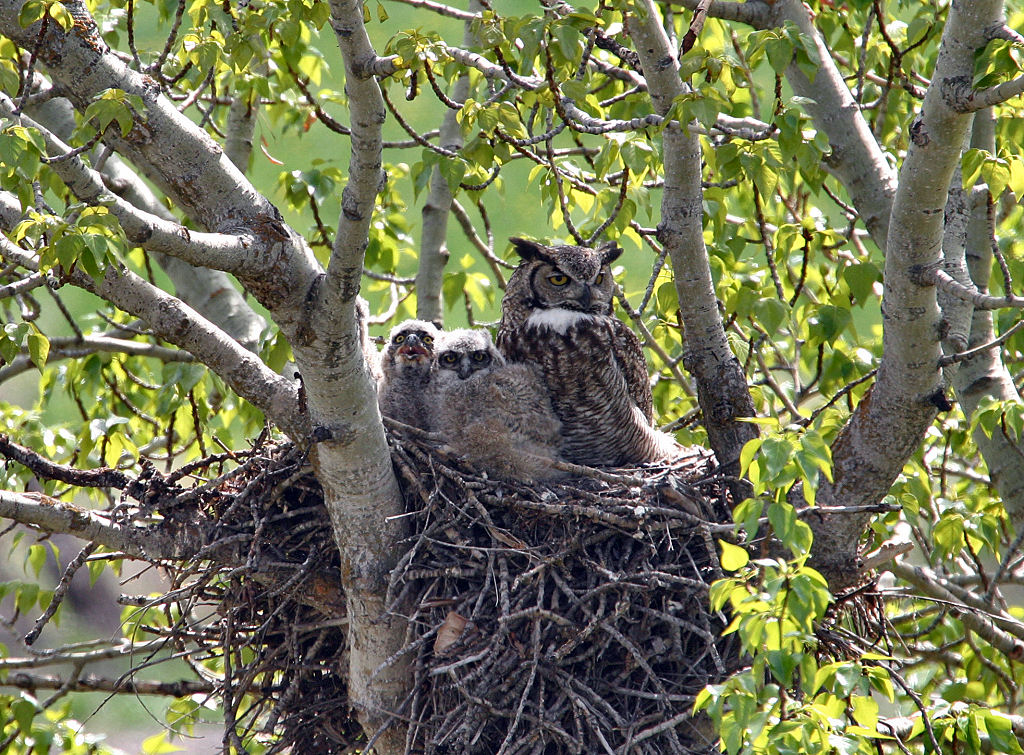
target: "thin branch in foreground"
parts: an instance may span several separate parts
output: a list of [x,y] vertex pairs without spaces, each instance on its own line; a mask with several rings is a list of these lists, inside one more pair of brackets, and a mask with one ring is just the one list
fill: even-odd
[[944,356],[939,361],[939,365],[943,367],[964,361],[980,354],[986,351],[1000,346],[1024,326],[1024,319],[1014,324],[998,337],[989,342],[967,350]]
[[28,448],[15,443],[5,434],[0,434],[0,455],[23,465],[41,479],[53,480],[80,487],[94,488],[94,487],[124,489],[132,482],[131,478],[118,470],[105,467],[88,470],[84,470],[55,463]]
[[874,377],[878,371],[876,367],[863,376],[849,383],[841,389],[823,405],[814,411],[808,418],[799,420],[798,423],[806,427],[813,423],[815,419],[844,396],[848,394],[858,385]]
[[972,304],[975,309],[984,310],[995,310],[1005,308],[1024,308],[1024,297],[1020,297],[1008,292],[1006,296],[996,296],[983,293],[976,286],[962,284],[940,267],[934,267],[920,277],[926,282],[933,284],[947,293],[955,297]]
[[193,680],[180,680],[172,682],[148,681],[138,681],[127,679],[112,679],[91,674],[81,675],[70,681],[54,675],[41,675],[18,672],[7,676],[0,686],[4,686],[27,690],[50,689],[65,689],[69,692],[105,692],[117,694],[169,696],[179,698],[200,694],[211,695],[217,692],[217,687],[213,683]]
[[449,150],[430,143],[425,137],[421,135],[412,127],[395,106],[391,100],[385,87],[381,87],[380,92],[388,110],[407,134],[419,145],[440,155],[449,158],[455,158],[459,154],[455,151]]
[[27,645],[32,645],[37,640],[43,629],[56,612],[62,603],[71,585],[71,581],[76,573],[85,563],[88,557],[98,548],[98,544],[90,543],[84,547],[76,557],[69,563],[64,572],[59,583],[54,591],[51,601],[33,627],[26,635],[24,640]]
[[[930,598],[943,602],[951,606],[964,625],[1012,660],[1019,660],[1024,657],[1024,642],[999,627],[998,622],[1003,618],[993,619],[978,610],[968,610],[962,599],[950,591],[950,585],[940,584],[940,578],[930,570],[922,567],[914,567],[897,561],[889,569],[898,577],[912,584]],[[1011,619],[1017,626],[1021,623]]]
[[397,0],[409,6],[428,10],[439,15],[465,21],[471,21],[477,19],[479,15],[446,5],[430,0]]

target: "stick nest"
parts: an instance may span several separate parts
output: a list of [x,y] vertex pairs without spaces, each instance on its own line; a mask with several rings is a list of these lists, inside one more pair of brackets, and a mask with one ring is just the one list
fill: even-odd
[[[708,612],[708,585],[721,575],[715,548],[716,523],[730,521],[727,494],[706,452],[694,449],[667,463],[599,472],[559,484],[532,487],[490,480],[450,455],[421,433],[390,425],[391,454],[406,501],[410,536],[389,588],[390,609],[410,618],[403,660],[411,660],[414,686],[395,718],[407,724],[409,753],[691,753],[709,751],[713,740],[690,715],[695,694],[708,683],[720,680],[736,665],[736,650],[722,634],[724,617]],[[156,507],[170,526],[209,528],[207,551],[217,558],[169,567],[173,586],[167,597],[184,616],[195,616],[207,605],[217,614],[189,636],[178,625],[176,643],[207,645],[211,655],[226,651],[230,664],[218,685],[227,715],[226,744],[239,745],[248,733],[272,733],[271,751],[336,752],[367,747],[346,699],[346,628],[337,554],[320,487],[297,448],[267,444],[254,447],[240,467],[188,491],[150,469]]]

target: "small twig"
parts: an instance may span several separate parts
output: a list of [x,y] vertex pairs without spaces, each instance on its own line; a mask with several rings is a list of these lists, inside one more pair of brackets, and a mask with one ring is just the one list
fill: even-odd
[[85,564],[86,560],[99,546],[94,543],[90,543],[82,549],[76,557],[69,563],[64,572],[59,583],[55,589],[50,603],[31,629],[24,638],[26,645],[32,645],[37,640],[43,629],[59,608],[68,592],[72,579],[77,571]]

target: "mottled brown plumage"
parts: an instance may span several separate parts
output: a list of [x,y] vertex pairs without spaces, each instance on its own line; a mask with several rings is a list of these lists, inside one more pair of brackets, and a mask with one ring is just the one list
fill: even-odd
[[526,365],[507,365],[485,330],[456,330],[440,335],[437,344],[437,358],[431,382],[431,426],[455,451],[481,470],[496,478],[531,483],[565,476],[551,465],[559,458],[560,424],[552,410],[543,384],[532,368]]
[[378,403],[382,415],[422,429],[429,429],[428,390],[435,351],[434,343],[440,332],[431,322],[409,319],[393,327],[381,357],[382,378],[378,388]]
[[583,464],[619,466],[657,460],[673,454],[678,447],[671,438],[652,427],[652,399],[641,345],[633,332],[613,314],[613,283],[610,265],[621,253],[621,248],[611,243],[596,249],[576,246],[548,246],[521,239],[511,239],[523,260],[508,281],[497,339],[498,348],[509,362],[530,364],[537,369],[546,386],[554,411],[562,423],[562,455],[569,461]]

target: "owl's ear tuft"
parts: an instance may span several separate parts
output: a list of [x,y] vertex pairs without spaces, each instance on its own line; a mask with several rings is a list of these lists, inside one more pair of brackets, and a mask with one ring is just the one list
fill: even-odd
[[546,248],[537,242],[517,237],[511,237],[510,239],[518,255],[524,260],[530,261],[535,260],[547,260]]
[[597,250],[601,257],[603,264],[609,264],[618,258],[623,253],[623,249],[611,240],[601,245]]

